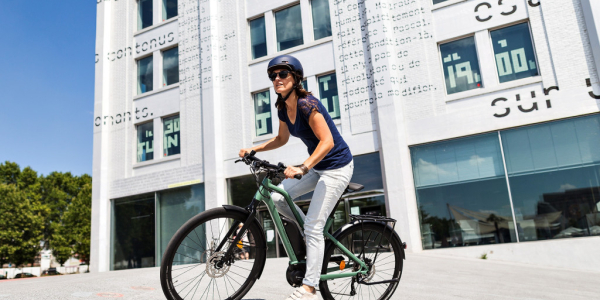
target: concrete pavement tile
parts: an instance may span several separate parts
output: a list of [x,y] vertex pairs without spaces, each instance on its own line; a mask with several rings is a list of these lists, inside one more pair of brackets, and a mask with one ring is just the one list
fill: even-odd
[[[599,299],[598,286],[600,280],[600,273],[538,267],[527,265],[476,259],[470,259],[420,254],[408,254],[400,284],[392,299],[446,300],[451,299],[509,299],[530,300]],[[0,299],[26,300],[31,299],[105,299],[98,293],[113,293],[122,295],[119,299],[165,299],[160,285],[159,268],[148,268],[131,270],[46,277],[29,280],[0,281]],[[261,279],[256,282],[244,300],[281,300],[286,298],[294,289],[288,285],[284,275],[289,261],[284,258],[267,260]]]

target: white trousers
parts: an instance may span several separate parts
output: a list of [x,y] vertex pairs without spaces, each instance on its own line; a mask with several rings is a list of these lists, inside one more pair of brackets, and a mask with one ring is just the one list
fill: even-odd
[[[304,232],[306,239],[306,248],[307,252],[306,263],[307,269],[303,284],[314,287],[318,286],[319,283],[325,248],[325,242],[323,233],[327,218],[334,208],[335,205],[348,185],[353,174],[353,161],[343,167],[338,169],[320,171],[312,169],[300,180],[292,179],[286,179],[278,186],[284,189],[290,196],[293,199],[315,190],[306,217],[298,206],[294,204],[295,208],[300,214],[304,222]],[[278,211],[285,216],[296,221],[292,211],[282,195],[273,192],[271,196]]]

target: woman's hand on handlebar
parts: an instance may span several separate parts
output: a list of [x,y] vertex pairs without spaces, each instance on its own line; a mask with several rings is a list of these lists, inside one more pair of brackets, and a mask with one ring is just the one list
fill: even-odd
[[293,178],[297,175],[300,175],[300,179],[303,174],[303,172],[300,168],[292,166],[287,166],[286,170],[284,172],[285,177],[289,179],[289,178]]
[[242,158],[247,154],[251,153],[252,149],[253,148],[244,148],[239,151],[239,157],[243,157]]

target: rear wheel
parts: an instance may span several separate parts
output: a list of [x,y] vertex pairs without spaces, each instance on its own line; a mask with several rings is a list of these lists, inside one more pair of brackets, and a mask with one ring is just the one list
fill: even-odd
[[[235,236],[236,230],[229,231],[232,227],[246,221],[248,215],[243,213],[222,208],[216,208],[204,212],[191,219],[180,228],[170,241],[163,256],[160,273],[162,289],[166,297],[171,300],[214,299],[240,299],[250,290],[264,267],[266,256],[265,242],[259,225],[254,222],[249,226],[246,238],[234,247],[234,252],[230,260],[225,259],[225,255]],[[243,250],[249,252],[249,260],[242,254]],[[226,241],[221,249],[217,249],[222,241]]]
[[[367,264],[369,270],[368,274],[321,281],[319,286],[322,297],[327,300],[340,299],[369,299],[378,300],[389,299],[397,288],[399,282],[383,283],[379,282],[401,278],[403,263],[402,243],[396,234],[392,234],[391,228],[379,223],[365,223],[364,225],[356,224],[341,232],[336,239],[340,242],[356,256]],[[339,274],[359,271],[360,266],[333,244],[329,244],[324,257],[322,274]],[[364,283],[378,283],[371,286]]]

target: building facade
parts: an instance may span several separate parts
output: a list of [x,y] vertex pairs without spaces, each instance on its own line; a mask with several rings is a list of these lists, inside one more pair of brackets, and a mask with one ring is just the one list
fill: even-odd
[[[265,71],[270,58],[287,53],[299,58],[305,69],[304,86],[322,101],[354,155],[355,171],[352,181],[366,185],[365,191],[349,195],[336,209],[336,227],[348,221],[349,214],[385,215],[397,219],[396,229],[410,251],[469,257],[485,254],[494,259],[590,270],[600,265],[600,257],[594,255],[600,245],[600,85],[600,4],[592,0],[507,0],[495,1],[473,0],[244,0],[142,0],[120,1],[98,0],[96,58],[91,269],[97,271],[158,266],[170,237],[188,219],[204,210],[227,204],[246,205],[257,188],[245,164],[233,164],[240,149],[259,144],[277,135],[279,125],[273,88]],[[292,137],[285,147],[257,155],[272,162],[301,164],[308,155],[301,141]],[[269,244],[268,257],[286,256],[267,212],[259,213]],[[296,200],[301,208],[308,209],[310,193]]]

